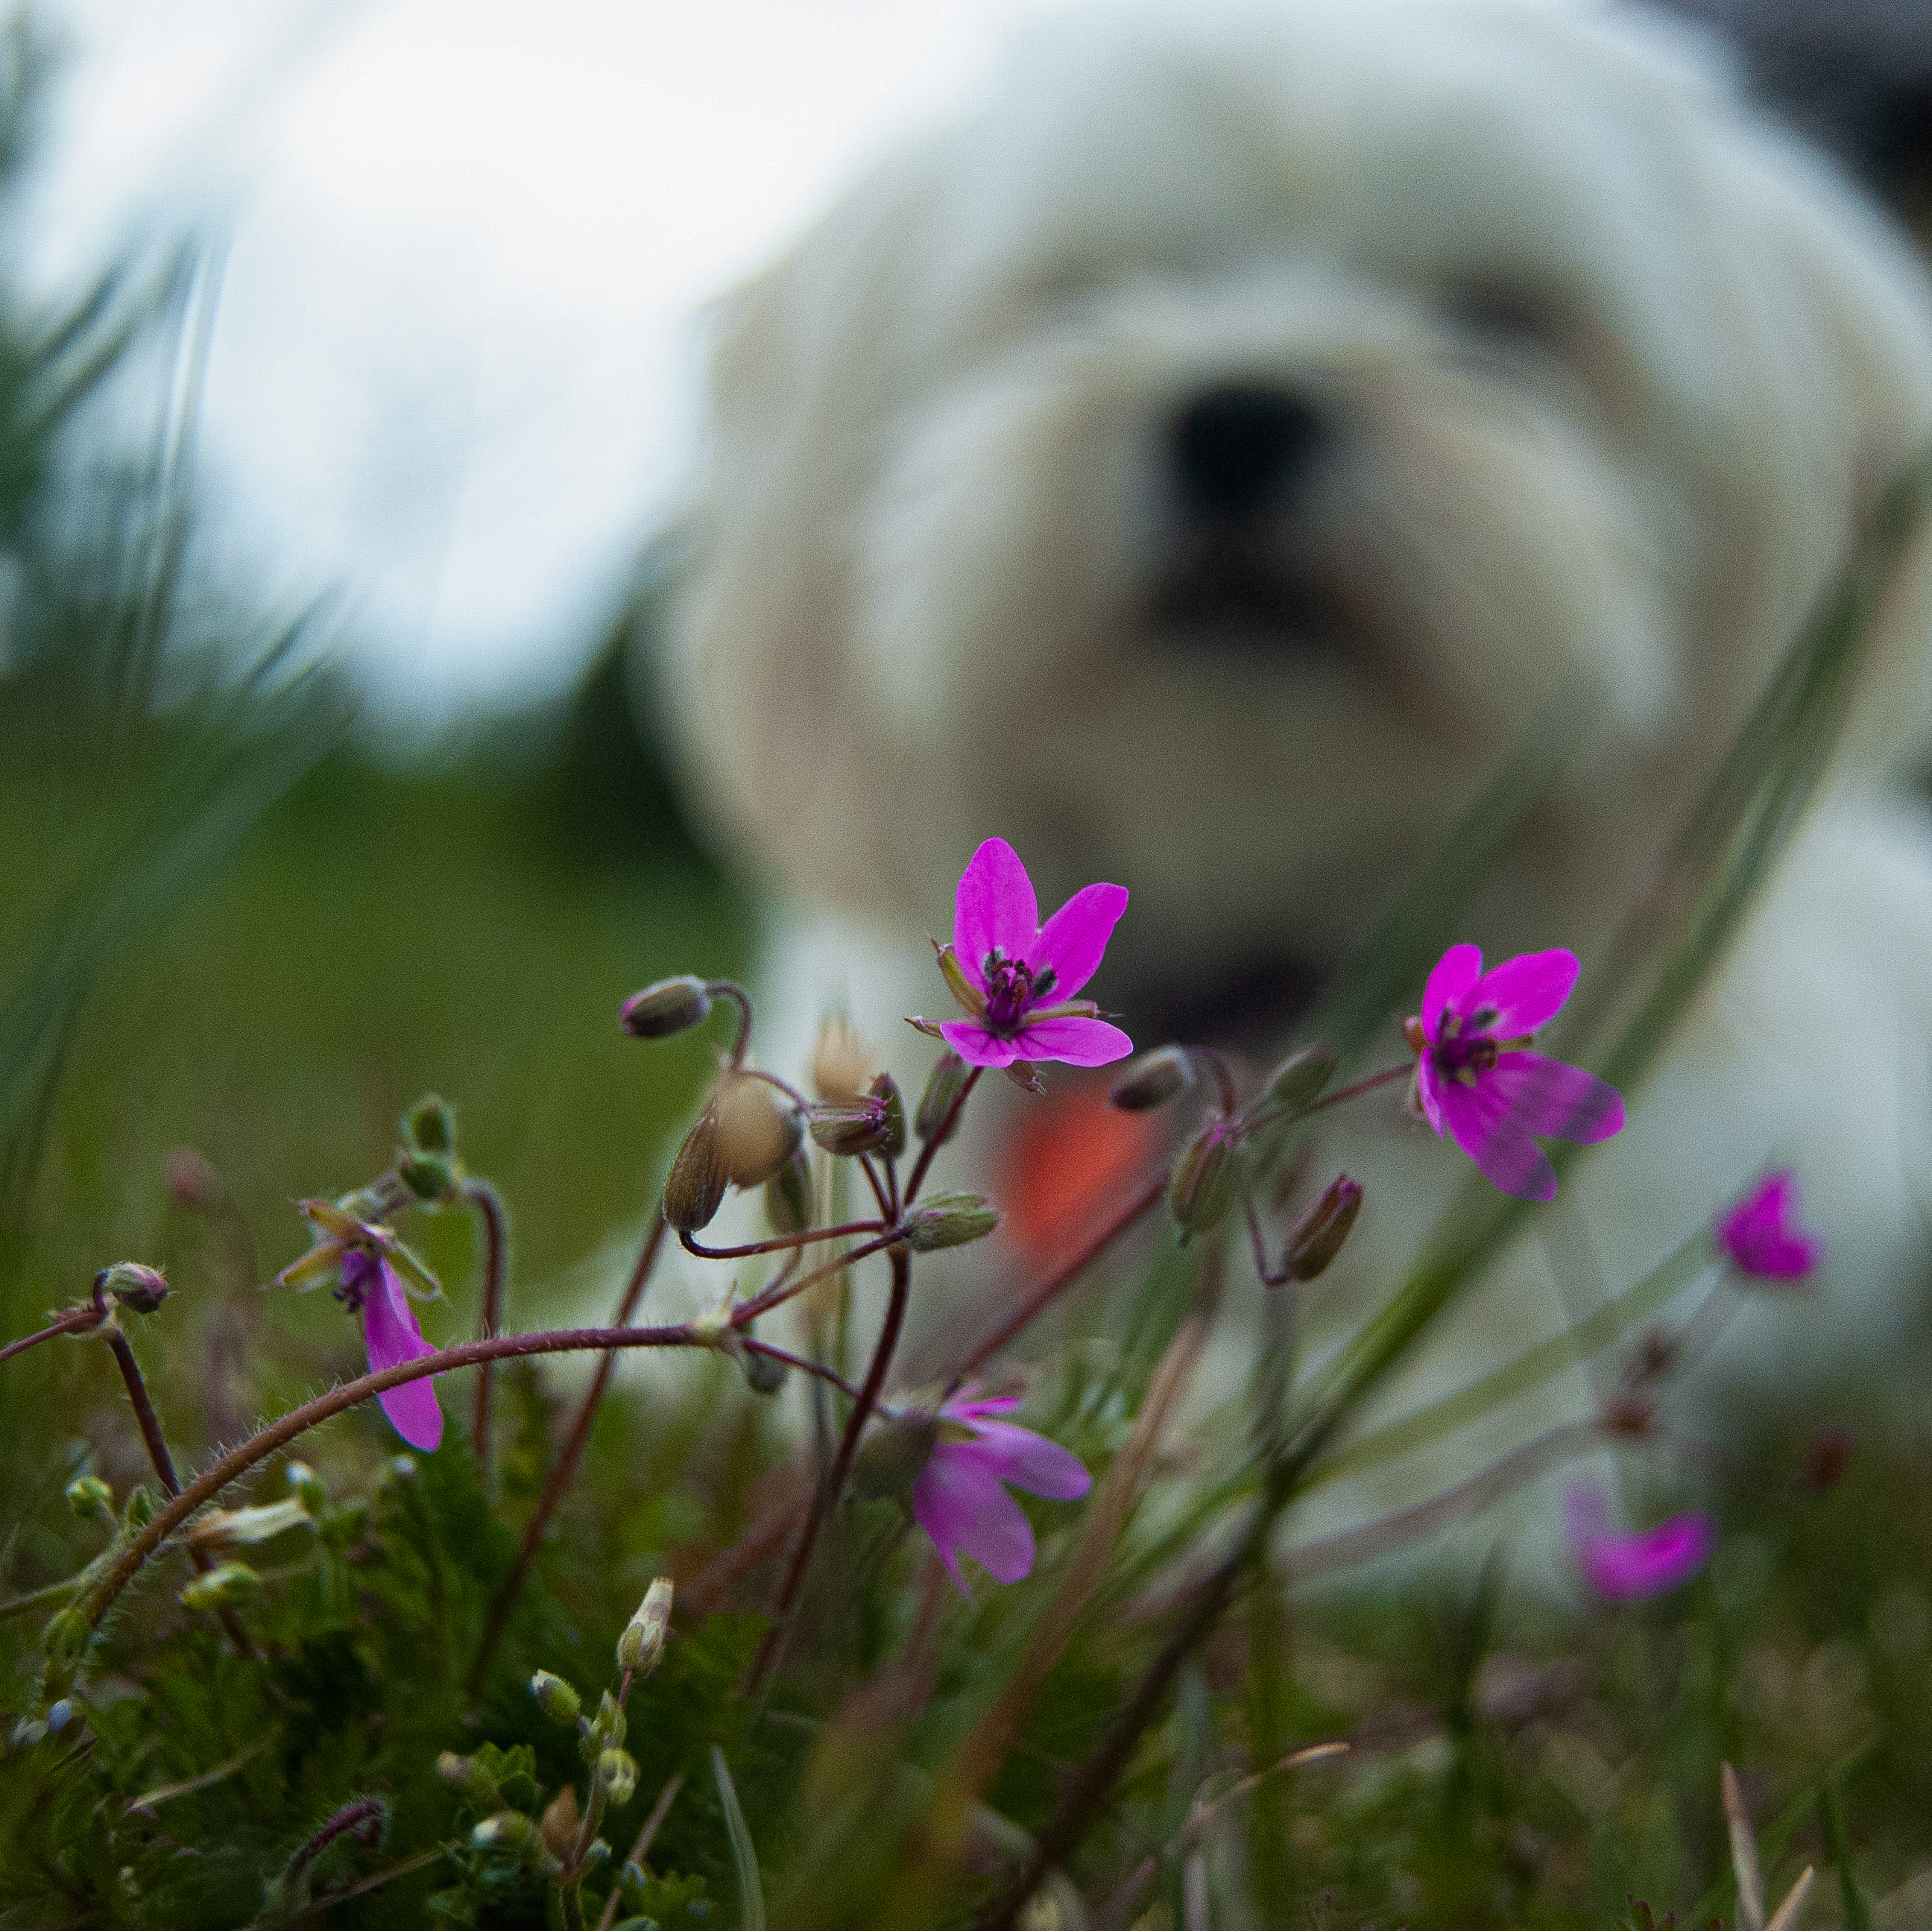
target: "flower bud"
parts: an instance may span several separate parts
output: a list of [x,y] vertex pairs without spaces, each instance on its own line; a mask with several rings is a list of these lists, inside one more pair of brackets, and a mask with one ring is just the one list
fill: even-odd
[[544,1714],[562,1725],[574,1725],[581,1710],[581,1697],[566,1681],[548,1671],[539,1669],[530,1678],[530,1688]]
[[1137,1057],[1110,1089],[1109,1099],[1116,1108],[1130,1111],[1150,1110],[1164,1105],[1192,1083],[1192,1066],[1186,1049],[1170,1045]]
[[418,1153],[447,1156],[454,1151],[454,1132],[452,1111],[438,1096],[429,1095],[421,1099],[402,1117],[400,1125],[406,1144]]
[[663,1193],[663,1211],[668,1225],[678,1232],[695,1233],[704,1228],[715,1216],[722,1201],[728,1180],[718,1151],[718,1121],[714,1105],[707,1105],[682,1144],[668,1175]]
[[616,1652],[619,1668],[638,1675],[650,1675],[656,1669],[664,1648],[674,1600],[674,1585],[670,1579],[661,1576],[652,1580],[634,1615],[619,1638]]
[[261,1591],[262,1581],[256,1570],[244,1562],[226,1561],[194,1578],[180,1592],[179,1600],[184,1607],[196,1611],[211,1610],[238,1605],[253,1600]]
[[952,1113],[969,1077],[969,1068],[957,1053],[948,1048],[934,1064],[915,1112],[914,1129],[922,1144],[950,1138],[958,1123]]
[[596,1768],[598,1777],[604,1786],[610,1804],[620,1807],[628,1802],[635,1792],[639,1769],[633,1757],[620,1748],[604,1750],[599,1757]]
[[807,1158],[801,1148],[765,1183],[764,1203],[766,1219],[773,1232],[778,1234],[802,1233],[810,1226],[812,1204],[810,1168]]
[[[469,1843],[476,1850],[496,1850],[510,1853],[542,1875],[554,1875],[560,1867],[560,1857],[549,1849],[547,1831],[520,1812],[506,1810],[483,1820],[472,1829]],[[570,1799],[573,1835],[574,1828],[574,1792],[567,1786],[552,1808],[554,1811],[566,1796]],[[550,1813],[545,1812],[546,1825]]]
[[1001,1216],[978,1194],[962,1192],[937,1194],[904,1216],[898,1232],[914,1252],[926,1252],[965,1244],[988,1235],[1000,1225]]
[[124,1261],[104,1270],[96,1276],[96,1285],[130,1312],[147,1315],[157,1312],[170,1291],[166,1281],[158,1270],[140,1264]]
[[1288,1114],[1302,1113],[1318,1100],[1330,1084],[1338,1065],[1337,1056],[1325,1045],[1314,1045],[1298,1050],[1280,1064],[1270,1077],[1265,1092],[1269,1111]]
[[292,1460],[285,1466],[284,1474],[289,1489],[311,1516],[320,1516],[328,1506],[329,1497],[326,1486],[309,1465],[298,1460]]
[[80,1611],[69,1607],[55,1612],[43,1627],[40,1644],[50,1665],[63,1672],[71,1671],[84,1656],[92,1635],[92,1628]]
[[869,1153],[885,1145],[891,1128],[884,1105],[877,1098],[868,1096],[854,1100],[822,1102],[811,1109],[810,1130],[812,1140],[825,1151],[837,1157],[850,1157]]
[[784,1385],[789,1371],[787,1363],[770,1354],[748,1348],[742,1348],[738,1357],[748,1386],[754,1393],[767,1397],[777,1394]]
[[78,1477],[67,1486],[64,1492],[67,1502],[74,1515],[83,1520],[104,1519],[112,1516],[113,1495],[108,1484],[97,1475],[88,1474]]
[[812,1087],[821,1100],[856,1099],[863,1093],[873,1072],[873,1057],[850,1021],[842,1015],[830,1015],[820,1026],[812,1064]]
[[902,1098],[896,1081],[889,1073],[881,1072],[872,1081],[869,1094],[884,1108],[887,1132],[881,1150],[887,1159],[896,1160],[904,1153],[907,1142],[907,1121]]
[[159,1507],[155,1498],[144,1485],[136,1484],[130,1492],[123,1506],[122,1519],[124,1530],[130,1533],[137,1533],[152,1522]]
[[1364,1192],[1360,1184],[1342,1174],[1335,1180],[1318,1200],[1299,1217],[1290,1229],[1284,1257],[1284,1267],[1297,1282],[1312,1281],[1331,1264],[1348,1238],[1359,1213]]
[[630,1036],[652,1040],[674,1036],[701,1023],[708,1015],[712,1003],[704,980],[685,974],[657,982],[627,998],[621,1009],[620,1022]]
[[555,1858],[566,1860],[574,1851],[580,1828],[580,1815],[574,1786],[566,1783],[544,1809],[538,1827],[544,1846]]
[[939,1438],[940,1423],[935,1414],[915,1412],[885,1416],[866,1433],[854,1459],[850,1484],[852,1493],[861,1500],[908,1499],[917,1479],[926,1467]]
[[436,1768],[440,1776],[464,1792],[466,1800],[477,1809],[490,1810],[502,1801],[496,1780],[472,1759],[445,1750],[437,1756]]
[[620,1747],[625,1741],[627,1726],[625,1712],[608,1689],[602,1693],[597,1712],[590,1723],[588,1733],[580,1740],[580,1749],[586,1762],[594,1763],[598,1753],[604,1750]]
[[742,1188],[760,1186],[780,1169],[802,1144],[804,1126],[796,1107],[764,1080],[750,1075],[728,1072],[721,1075],[715,1093],[718,1157],[729,1180]]
[[1216,1121],[1206,1126],[1184,1148],[1172,1170],[1168,1187],[1169,1210],[1184,1238],[1210,1231],[1223,1218],[1232,1200],[1237,1175],[1234,1144],[1222,1122]]
[[448,1157],[440,1154],[426,1155],[402,1153],[394,1163],[397,1176],[415,1198],[428,1203],[446,1201],[454,1192],[457,1183],[454,1167]]

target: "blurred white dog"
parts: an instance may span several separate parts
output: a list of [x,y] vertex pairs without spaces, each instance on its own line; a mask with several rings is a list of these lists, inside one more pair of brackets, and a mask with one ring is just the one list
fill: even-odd
[[[1826,164],[1755,115],[1687,31],[1645,16],[1504,0],[1315,0],[1264,8],[1076,13],[1026,43],[976,109],[873,169],[788,256],[725,304],[687,592],[664,664],[676,759],[717,826],[792,901],[881,922],[909,946],[950,930],[952,885],[982,836],[1008,838],[1052,904],[1091,879],[1119,880],[1133,897],[1096,993],[1148,1042],[1284,1021],[1480,792],[1517,737],[1560,693],[1587,691],[1599,717],[1587,752],[1471,922],[1491,954],[1568,943],[1590,967],[1889,476],[1932,433],[1932,298],[1915,256]],[[1832,790],[1718,991],[1619,1144],[1606,1149],[1606,1266],[1646,1265],[1768,1156],[1795,1157],[1842,1264],[1890,1273],[1918,1265],[1913,1191],[1932,1132],[1932,875],[1918,828],[1884,787],[1920,737],[1932,580],[1921,556],[1895,589]],[[944,995],[886,980],[849,989],[875,1029]]]

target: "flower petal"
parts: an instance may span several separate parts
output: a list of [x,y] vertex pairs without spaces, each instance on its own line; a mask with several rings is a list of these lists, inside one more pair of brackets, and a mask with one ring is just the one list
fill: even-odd
[[1456,1078],[1441,1081],[1437,1090],[1440,1111],[1457,1144],[1497,1189],[1519,1199],[1547,1200],[1554,1197],[1557,1186],[1553,1168],[1530,1137],[1528,1129],[1513,1113],[1508,1095],[1499,1089],[1492,1075],[1480,1078],[1474,1087]]
[[953,1446],[951,1453],[970,1458],[992,1471],[998,1479],[1052,1500],[1072,1500],[1087,1494],[1093,1480],[1089,1472],[1076,1456],[1055,1441],[1011,1422],[982,1421],[975,1423],[976,1439]]
[[1019,1047],[1014,1042],[998,1039],[982,1026],[970,1021],[943,1021],[938,1030],[950,1045],[970,1065],[991,1069],[1004,1068],[1022,1056]]
[[1418,1063],[1416,1075],[1417,1096],[1424,1114],[1430,1126],[1442,1137],[1445,1130],[1439,1096],[1440,1075],[1426,1050]]
[[961,968],[974,985],[983,991],[985,959],[996,946],[1015,960],[1028,958],[1040,932],[1036,895],[1026,869],[1010,845],[997,836],[982,841],[970,862],[956,890],[953,942]]
[[1108,1063],[1132,1054],[1132,1039],[1121,1029],[1097,1019],[1070,1015],[1042,1021],[1024,1027],[1013,1043],[1015,1056],[1031,1060],[1055,1060],[1078,1066],[1094,1066]]
[[1502,1052],[1484,1081],[1504,1095],[1512,1114],[1528,1132],[1560,1138],[1578,1144],[1594,1144],[1619,1132],[1625,1122],[1623,1102],[1616,1090],[1586,1072],[1531,1051]]
[[1438,1038],[1440,1023],[1445,1012],[1452,1008],[1460,1009],[1463,996],[1481,976],[1481,952],[1476,946],[1464,943],[1450,947],[1432,970],[1426,984],[1420,1015],[1426,1036],[1432,1041]]
[[961,1454],[961,1445],[942,1444],[935,1448],[914,1488],[914,1517],[932,1540],[962,1591],[965,1586],[955,1559],[955,1551],[972,1556],[995,1580],[1005,1584],[1018,1580],[1030,1570],[1034,1552],[1034,1534],[1024,1515],[990,1468]]
[[1070,999],[1085,986],[1098,967],[1115,925],[1129,901],[1126,888],[1109,883],[1094,883],[1075,893],[1046,923],[1026,959],[1037,976],[1042,969],[1051,967],[1055,976],[1049,997],[1054,1000]]
[[[401,1285],[386,1261],[381,1262],[380,1282],[368,1282],[362,1310],[370,1369],[374,1372],[434,1354],[435,1349],[424,1339]],[[390,1423],[410,1445],[428,1453],[440,1445],[443,1423],[433,1385],[434,1377],[427,1377],[383,1392],[377,1399]]]
[[1758,1189],[1720,1220],[1714,1233],[1718,1245],[1741,1273],[1762,1280],[1796,1280],[1810,1273],[1822,1258],[1825,1244],[1822,1237],[1798,1225],[1796,1180],[1788,1170],[1768,1175]]
[[1599,1594],[1619,1600],[1644,1600],[1672,1590],[1690,1579],[1707,1561],[1715,1542],[1714,1528],[1709,1519],[1697,1513],[1678,1515],[1649,1530],[1627,1535],[1601,1534],[1592,1539],[1579,1552],[1579,1561],[1587,1584]]
[[1556,949],[1507,960],[1478,980],[1460,1005],[1465,1013],[1493,1008],[1496,1017],[1482,1029],[1499,1039],[1522,1036],[1548,1023],[1563,1006],[1574,987],[1580,968],[1576,955],[1566,949]]

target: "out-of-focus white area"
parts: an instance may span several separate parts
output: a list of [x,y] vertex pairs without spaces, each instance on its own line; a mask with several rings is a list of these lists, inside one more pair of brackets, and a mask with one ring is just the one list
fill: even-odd
[[448,0],[71,1],[41,13],[67,47],[45,163],[22,238],[38,285],[77,285],[118,250],[194,227],[226,249],[203,415],[202,468],[221,541],[260,586],[291,597],[346,588],[369,643],[360,672],[381,706],[427,725],[468,704],[510,702],[566,681],[598,638],[638,544],[666,514],[690,435],[698,307],[778,249],[864,160],[967,91],[1018,22],[1063,0]]

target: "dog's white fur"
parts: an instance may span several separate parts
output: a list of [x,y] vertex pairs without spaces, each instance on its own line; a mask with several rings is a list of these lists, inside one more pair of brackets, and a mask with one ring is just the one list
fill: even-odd
[[[1076,13],[1025,45],[976,109],[874,168],[789,254],[725,305],[688,592],[665,660],[675,754],[717,824],[793,900],[881,921],[908,946],[950,928],[952,886],[977,840],[998,831],[1027,859],[1046,904],[1095,877],[1132,891],[1102,990],[1216,973],[1260,949],[1337,959],[1552,698],[1583,688],[1599,713],[1589,751],[1472,923],[1492,954],[1563,943],[1592,961],[1892,472],[1932,431],[1932,297],[1913,256],[1826,165],[1753,113],[1703,48],[1646,17],[1504,0],[1314,0],[1270,8]],[[1586,1192],[1606,1269],[1628,1279],[1770,1156],[1795,1159],[1842,1268],[1892,1281],[1921,1270],[1915,1192],[1932,1133],[1932,875],[1921,829],[1886,788],[1921,736],[1932,579],[1921,559],[1896,587],[1832,791],[1717,992]],[[1276,648],[1229,649],[1149,613],[1179,542],[1162,467],[1175,411],[1224,382],[1266,382],[1311,398],[1325,427],[1320,460],[1268,539],[1302,601]],[[1388,1154],[1398,1170],[1457,1165],[1430,1140]],[[902,987],[885,976],[864,1021],[890,1028]]]

